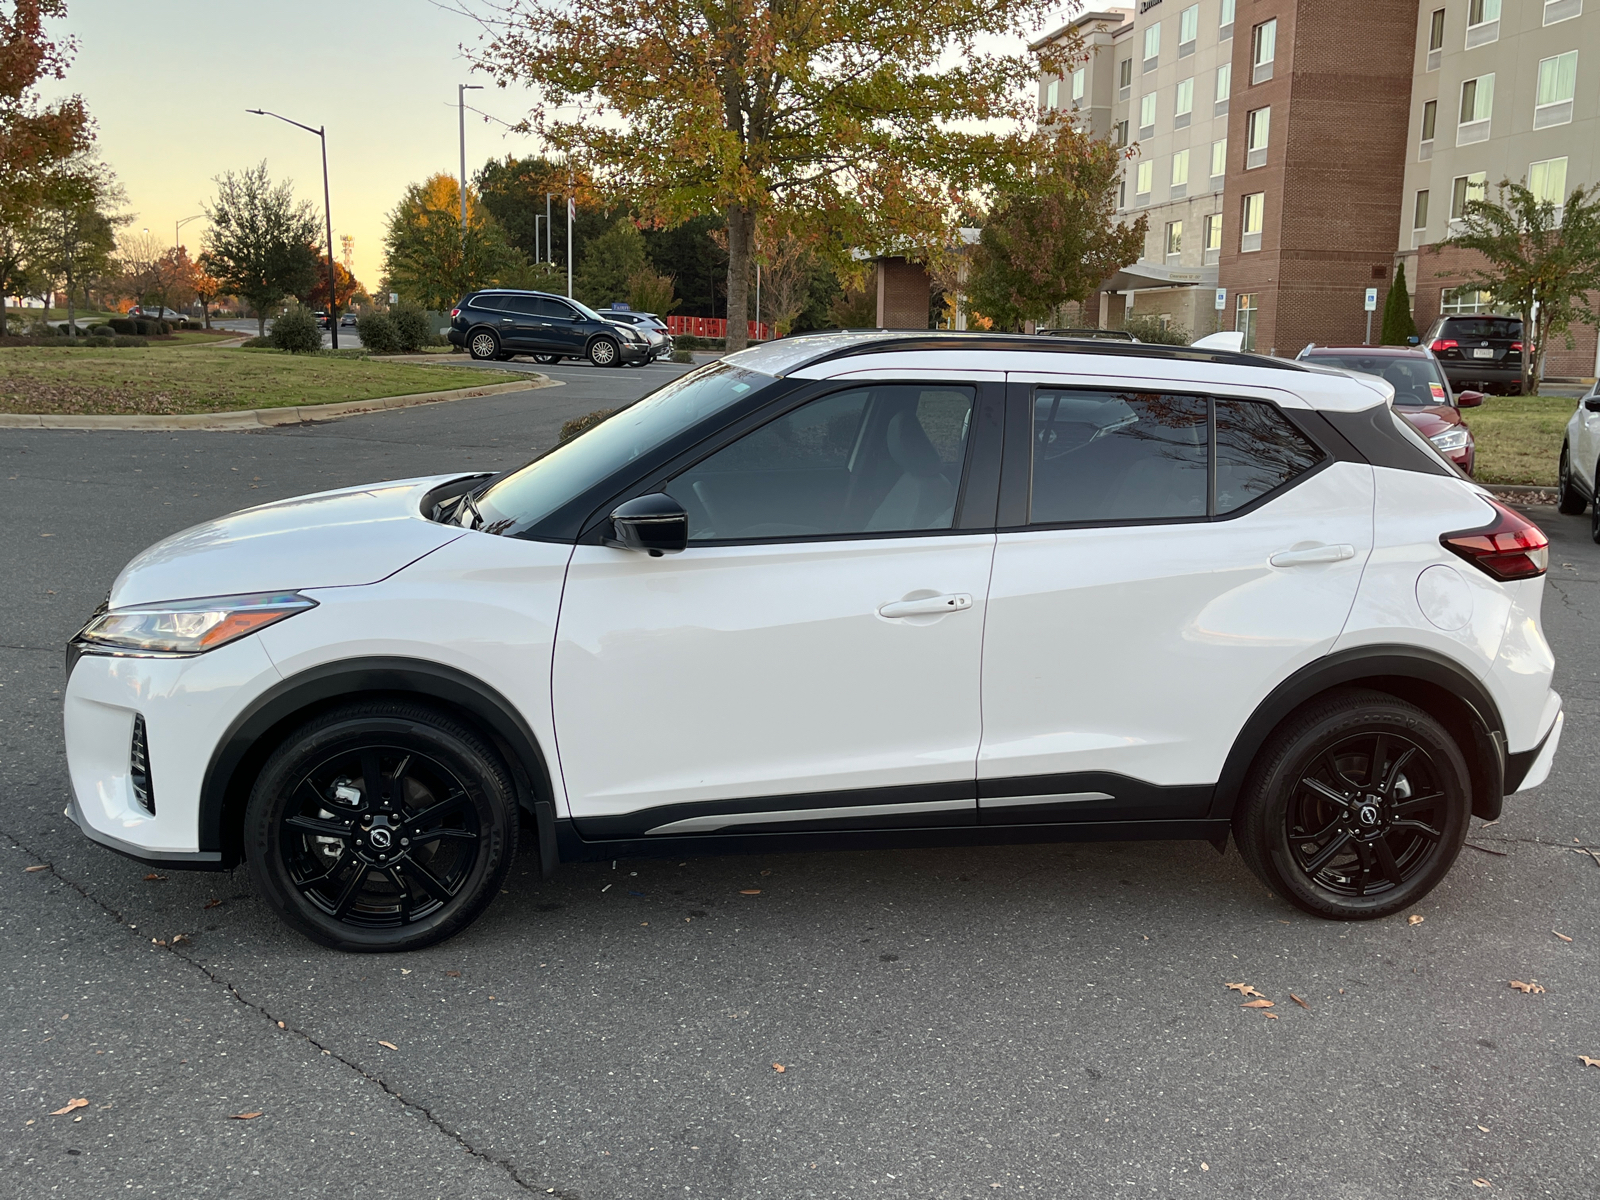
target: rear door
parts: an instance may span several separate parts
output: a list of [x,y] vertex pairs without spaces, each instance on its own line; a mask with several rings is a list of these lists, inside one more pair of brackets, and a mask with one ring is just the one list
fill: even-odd
[[1007,451],[983,661],[984,736],[979,758],[980,824],[1204,818],[1225,757],[1246,718],[1279,681],[1330,648],[1346,621],[1372,541],[1373,485],[1370,465],[1336,460],[1274,403],[1190,393],[1118,392],[1045,376],[1009,377]]

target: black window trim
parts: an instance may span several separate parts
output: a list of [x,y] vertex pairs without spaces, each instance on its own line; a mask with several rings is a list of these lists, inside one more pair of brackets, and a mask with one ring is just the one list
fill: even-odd
[[578,544],[600,545],[609,527],[610,513],[624,501],[663,490],[674,478],[755,430],[811,402],[831,395],[877,386],[961,387],[975,392],[967,451],[951,526],[943,529],[907,531],[881,531],[695,540],[689,548],[848,542],[994,533],[995,493],[1001,472],[1001,435],[1004,424],[1005,385],[998,380],[952,377],[927,378],[836,379],[795,382],[801,385],[734,419],[641,477],[592,511],[577,539]]
[[[999,533],[1176,525],[1210,525],[1234,520],[1250,514],[1340,461],[1366,461],[1341,437],[1337,443],[1311,421],[1298,418],[1312,415],[1285,408],[1268,399],[1210,391],[1204,392],[1163,386],[1142,388],[1079,384],[1074,382],[1012,381],[1007,386],[1007,422],[1006,459],[1002,473]],[[1036,523],[1030,522],[1034,397],[1039,388],[1051,390],[1076,390],[1119,394],[1135,391],[1197,398],[1207,400],[1207,500],[1208,514],[1199,516],[1110,519]],[[1227,513],[1216,514],[1216,404],[1216,400],[1268,404],[1323,455],[1320,462],[1286,482]]]

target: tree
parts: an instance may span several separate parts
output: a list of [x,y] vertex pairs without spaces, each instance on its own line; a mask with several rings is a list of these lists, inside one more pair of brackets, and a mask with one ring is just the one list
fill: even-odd
[[217,197],[205,210],[209,223],[206,256],[211,273],[221,282],[223,289],[244,299],[253,308],[258,320],[258,333],[264,336],[266,312],[286,297],[307,294],[315,284],[319,265],[318,219],[307,201],[295,201],[291,182],[273,185],[264,161],[255,168],[216,177]]
[[983,313],[1002,327],[1019,328],[1023,322],[1044,320],[1065,302],[1083,303],[1110,275],[1139,258],[1147,231],[1146,217],[1120,225],[1114,217],[1123,152],[1075,129],[1063,128],[1045,140],[1035,170],[1020,174],[1002,188],[973,253],[965,294],[967,309]]
[[[1031,92],[1042,63],[1031,55],[984,53],[975,43],[992,36],[1023,37],[1057,9],[1052,0],[883,0],[865,5],[844,0],[688,0],[683,4],[639,4],[634,0],[482,0],[489,36],[476,61],[505,85],[534,85],[544,101],[523,126],[583,163],[648,221],[673,224],[693,215],[722,214],[728,237],[727,304],[730,350],[746,344],[753,241],[759,221],[779,211],[808,221],[842,257],[847,246],[943,242],[954,195],[995,182],[1029,152],[1028,140],[1014,130],[1037,119]],[[1054,47],[1043,66],[1059,66]]]
[[[572,238],[580,250],[609,228],[615,220],[587,173],[545,158],[517,159],[509,155],[503,160],[489,160],[472,181],[481,203],[504,231],[507,242],[531,263],[549,262],[559,266],[564,292],[567,257],[566,197],[575,197],[576,218]],[[552,227],[547,241],[543,218],[547,214],[547,198]]]
[[665,316],[678,306],[678,301],[675,297],[675,281],[672,277],[658,274],[645,265],[629,279],[628,303],[634,311],[653,313],[658,316]]
[[158,235],[143,229],[127,232],[118,238],[116,254],[124,287],[129,295],[142,307],[149,303],[162,288],[162,259],[169,249]]
[[210,306],[223,291],[223,284],[213,273],[213,267],[208,254],[202,253],[196,261],[192,281],[197,302],[201,305],[205,328],[210,330]]
[[760,307],[765,311],[755,314],[758,324],[765,316],[779,337],[787,336],[809,302],[814,277],[818,269],[817,254],[807,237],[784,229],[775,223],[769,223],[761,232],[756,245],[757,259],[762,269]]
[[1525,184],[1501,180],[1497,199],[1469,199],[1464,207],[1460,231],[1440,244],[1478,252],[1483,264],[1466,279],[1464,286],[1489,292],[1495,301],[1521,314],[1523,323],[1522,390],[1525,395],[1533,392],[1549,337],[1566,333],[1573,320],[1581,316],[1591,323],[1600,320],[1592,295],[1600,286],[1600,185],[1575,188],[1559,212],[1551,201],[1538,199]]
[[104,165],[83,160],[58,176],[46,193],[39,221],[40,241],[38,251],[41,270],[52,282],[61,281],[67,297],[68,329],[76,336],[76,295],[85,278],[95,278],[109,269],[116,244],[116,227],[129,219],[108,214],[104,209],[126,198]]
[[1398,265],[1395,277],[1385,301],[1380,336],[1380,345],[1407,345],[1418,336],[1412,314],[1404,263]]
[[502,230],[472,189],[468,189],[468,218],[465,230],[461,226],[459,185],[454,177],[442,173],[408,186],[398,206],[390,213],[385,237],[386,273],[390,288],[405,300],[427,310],[447,311],[467,293],[483,286],[497,284],[505,274],[523,266],[523,259],[507,242]]
[[637,226],[629,219],[623,217],[587,246],[578,265],[574,283],[574,290],[578,298],[595,308],[607,308],[612,302],[629,299],[632,279],[646,269],[646,253],[643,239]]
[[312,287],[301,299],[312,308],[335,313],[347,307],[353,297],[362,294],[363,290],[359,282],[345,266],[336,260],[334,264],[336,284],[336,305],[329,307],[328,284],[325,270],[320,270]]

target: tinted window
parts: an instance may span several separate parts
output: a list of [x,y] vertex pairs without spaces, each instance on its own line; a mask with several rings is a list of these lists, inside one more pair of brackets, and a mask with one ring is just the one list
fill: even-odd
[[1030,520],[1034,524],[1195,517],[1207,516],[1208,401],[1204,398],[1155,394],[1040,389],[1035,395]]
[[1519,339],[1522,333],[1522,322],[1516,319],[1475,317],[1471,318],[1451,318],[1444,323],[1444,333],[1446,337],[1480,339]]
[[469,307],[477,309],[502,310],[506,308],[505,302],[508,298],[504,295],[491,293],[475,295],[469,302]]
[[1271,404],[1220,399],[1216,403],[1216,514],[1226,514],[1285,484],[1321,462],[1325,455],[1287,421]]
[[678,476],[665,490],[690,512],[690,540],[775,538],[949,529],[953,524],[974,397],[972,389],[888,384],[838,393],[814,400],[744,436]]
[[507,295],[500,298],[496,306],[499,309],[525,315],[531,315],[538,312],[538,301],[536,297],[521,295]]
[[534,310],[537,316],[570,320],[577,319],[577,313],[569,306],[558,300],[542,297],[529,298],[535,306]]
[[1395,390],[1394,403],[1402,405],[1425,405],[1450,404],[1451,400],[1442,373],[1434,361],[1425,357],[1404,357],[1377,355],[1312,353],[1306,360],[1319,365],[1335,366],[1380,377],[1392,384]]

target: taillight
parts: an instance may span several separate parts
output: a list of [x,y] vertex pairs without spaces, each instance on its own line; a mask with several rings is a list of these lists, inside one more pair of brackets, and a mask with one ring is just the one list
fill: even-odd
[[459,307],[451,309],[451,316],[452,320],[459,316],[460,311]]
[[1497,512],[1496,520],[1485,528],[1442,535],[1440,541],[1445,547],[1499,581],[1512,581],[1537,577],[1546,573],[1548,561],[1548,538],[1538,526],[1497,501],[1487,500]]
[[1431,345],[1431,349],[1436,352],[1448,349],[1453,349],[1457,348],[1458,344],[1456,340],[1444,339],[1435,339]]
[[1520,352],[1523,348],[1522,343],[1514,341],[1510,345],[1509,349]]

